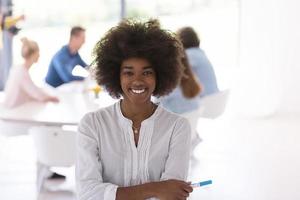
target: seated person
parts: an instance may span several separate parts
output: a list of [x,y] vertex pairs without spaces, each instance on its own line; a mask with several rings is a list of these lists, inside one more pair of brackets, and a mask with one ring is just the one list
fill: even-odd
[[29,71],[33,64],[37,62],[39,58],[39,49],[38,44],[34,41],[29,40],[26,38],[22,38],[22,48],[21,52],[24,59],[23,64],[16,66],[11,69],[5,89],[5,95],[4,104],[8,107],[14,107],[22,104],[29,101],[33,101],[48,102],[46,101],[59,102],[58,98],[55,97],[48,94],[40,88],[35,85],[30,76]]
[[85,41],[85,31],[82,27],[76,26],[71,29],[70,36],[69,44],[62,47],[53,57],[50,63],[47,74],[45,80],[48,84],[54,87],[57,87],[65,83],[70,83],[68,82],[79,80],[83,80],[85,77],[77,76],[72,76],[72,72],[76,65],[84,67],[88,65],[83,61],[78,52],[81,47]]
[[[5,94],[4,105],[11,108],[15,107],[29,101],[52,102],[57,102],[60,100],[56,97],[52,96],[48,94],[40,88],[35,85],[30,76],[29,71],[33,64],[37,62],[39,58],[39,49],[38,45],[35,41],[29,40],[26,38],[22,38],[22,48],[21,52],[24,59],[23,65],[16,66],[11,69],[5,89]],[[65,176],[49,171],[49,178],[65,178]],[[28,127],[23,124],[18,124],[14,123],[13,126],[23,127],[25,133]]]
[[184,57],[182,59],[182,64],[184,68],[184,72],[182,76],[179,84],[175,90],[171,93],[165,97],[161,98],[161,102],[162,106],[168,110],[181,115],[188,118],[192,126],[191,145],[191,149],[192,151],[201,140],[200,136],[197,132],[197,126],[195,123],[198,119],[191,119],[185,115],[193,112],[198,110],[200,106],[200,101],[199,94],[201,91],[201,87],[199,82],[192,71],[187,59],[186,55],[183,50]]
[[184,57],[182,59],[182,64],[184,68],[184,72],[182,76],[179,84],[175,90],[171,93],[163,98],[161,98],[161,102],[164,108],[168,110],[178,114],[182,114],[196,110],[199,108],[200,101],[199,100],[199,96],[198,96],[201,91],[201,87],[199,82],[192,71],[188,61],[185,53],[183,52],[184,53]]
[[199,80],[202,86],[202,91],[200,94],[201,98],[207,95],[212,94],[219,91],[216,79],[216,76],[212,65],[208,59],[205,53],[200,47],[200,40],[197,35],[193,28],[189,27],[183,27],[177,31],[177,33],[186,51],[187,56],[193,72],[194,72],[196,76]]

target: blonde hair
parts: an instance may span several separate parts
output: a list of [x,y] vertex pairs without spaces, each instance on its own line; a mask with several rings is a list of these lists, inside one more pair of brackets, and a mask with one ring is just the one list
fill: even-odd
[[25,37],[24,37],[22,38],[21,39],[22,45],[21,54],[24,59],[27,59],[31,57],[29,56],[32,56],[35,52],[39,51],[39,48],[37,42],[36,42]]

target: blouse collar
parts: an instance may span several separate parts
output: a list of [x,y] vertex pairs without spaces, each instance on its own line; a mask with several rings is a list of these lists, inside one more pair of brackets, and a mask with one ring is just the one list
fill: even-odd
[[[124,116],[121,110],[121,100],[119,100],[116,104],[116,110],[117,112],[118,118],[122,124],[123,123],[124,123],[132,125],[132,121]],[[158,106],[157,107],[152,115],[143,121],[142,120],[142,124],[144,124],[155,120],[159,114],[160,112],[161,114],[162,108],[160,105],[161,104],[154,104]]]

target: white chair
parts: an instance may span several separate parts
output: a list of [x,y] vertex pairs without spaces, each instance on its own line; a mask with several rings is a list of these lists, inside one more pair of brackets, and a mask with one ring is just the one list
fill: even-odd
[[193,151],[195,147],[196,147],[199,142],[201,142],[201,139],[197,131],[197,127],[199,118],[202,114],[203,110],[203,108],[199,107],[197,110],[190,112],[182,114],[180,115],[186,118],[190,123],[192,132],[191,137],[191,151]]
[[11,122],[9,121],[0,120],[0,135],[3,135],[8,137],[15,136],[24,135],[28,134],[28,131],[29,129],[32,125],[24,123]]
[[38,165],[37,170],[37,187],[39,192],[42,188],[48,172],[49,174],[49,167],[70,167],[75,164],[75,157],[76,141],[75,143],[76,135],[75,131],[64,130],[60,127],[50,127],[42,126],[40,127],[34,127],[29,130],[29,132],[33,137],[36,149]]
[[[15,136],[28,134],[28,131],[31,126],[30,124],[24,123],[20,123],[11,121],[1,120],[0,118],[0,135],[9,136]],[[9,109],[3,105],[4,96],[4,92],[0,92],[0,113],[5,112]]]
[[203,109],[201,116],[203,118],[208,118],[213,119],[218,117],[224,113],[229,94],[229,90],[225,90],[201,98],[200,107],[204,108]]

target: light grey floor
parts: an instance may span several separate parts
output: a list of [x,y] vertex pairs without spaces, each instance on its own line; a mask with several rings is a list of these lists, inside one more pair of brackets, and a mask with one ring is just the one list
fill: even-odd
[[[192,168],[189,178],[193,182],[201,180],[212,179],[213,183],[210,187],[195,189],[190,199],[221,200],[280,200],[285,199],[292,200],[296,200],[300,199],[299,185],[300,185],[300,125],[299,127],[300,118],[296,116],[279,116],[267,119],[243,119],[227,116],[223,116],[216,120],[200,120],[198,126],[199,132],[203,140],[194,151],[194,159],[191,164]],[[68,175],[68,179],[66,183],[48,183],[48,187],[52,190],[37,194],[35,190],[35,154],[32,141],[29,136],[6,137],[0,136],[0,200],[32,200],[36,199],[41,200],[66,200],[75,199],[72,190],[74,190],[74,180],[73,175],[74,169],[60,170]]]
[[195,178],[198,177],[211,177],[213,181],[213,185],[207,191],[199,189],[192,195],[193,199],[220,200],[279,200],[284,199],[295,200],[300,199],[299,184],[300,186],[300,145],[300,125],[299,127],[300,118],[295,116],[277,117],[266,119],[238,119],[216,120],[218,121],[199,124],[199,132],[203,126],[203,143],[199,145],[195,152],[198,163],[193,167],[191,177]]

